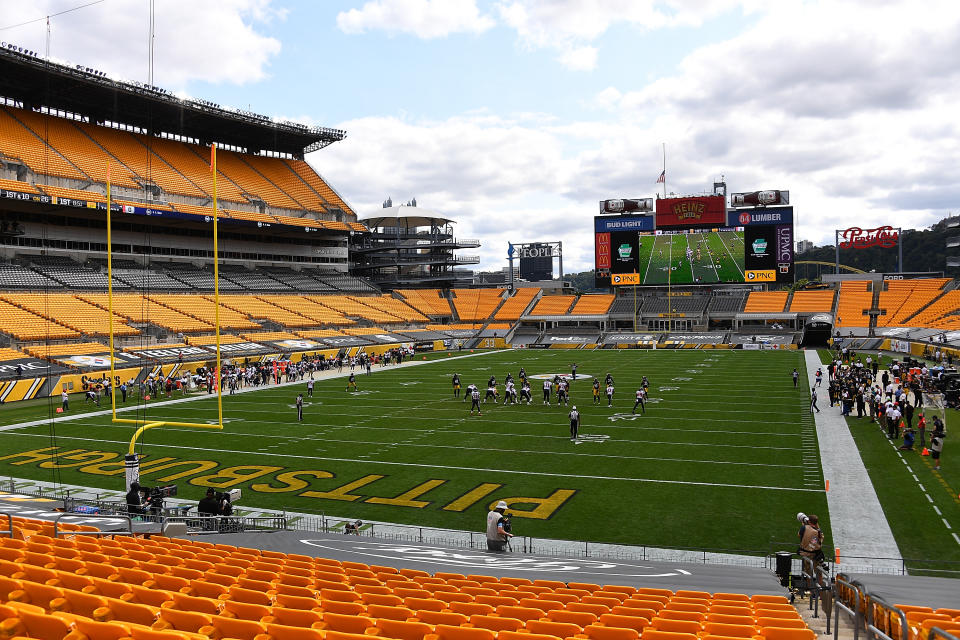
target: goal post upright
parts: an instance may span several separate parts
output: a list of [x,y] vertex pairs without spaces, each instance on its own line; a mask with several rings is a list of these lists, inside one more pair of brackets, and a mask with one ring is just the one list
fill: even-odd
[[215,310],[214,314],[216,357],[215,381],[217,389],[218,418],[216,424],[191,422],[171,421],[146,417],[131,419],[118,417],[116,403],[116,372],[115,335],[113,321],[112,236],[112,211],[110,163],[107,164],[106,198],[107,254],[107,287],[108,291],[107,314],[110,357],[111,420],[114,423],[135,425],[137,428],[130,440],[125,460],[126,488],[139,479],[139,457],[135,452],[136,443],[145,431],[165,426],[189,428],[223,430],[220,315],[219,300],[218,206],[217,201],[216,168],[216,143],[211,146],[211,170],[213,174],[213,209],[214,297]]

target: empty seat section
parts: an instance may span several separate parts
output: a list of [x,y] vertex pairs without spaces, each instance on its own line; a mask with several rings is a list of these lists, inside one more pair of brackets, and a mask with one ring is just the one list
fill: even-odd
[[261,174],[274,185],[296,201],[298,207],[316,211],[327,211],[326,204],[317,192],[309,185],[281,159],[262,156],[244,155],[243,159],[253,168]]
[[789,311],[792,312],[822,312],[827,313],[832,312],[834,300],[834,290],[816,290],[814,291],[798,291],[794,292]]
[[[251,295],[228,294],[219,296],[220,304],[245,316],[254,319],[264,319],[288,327],[307,327],[317,325],[315,321],[268,302],[263,298]],[[209,300],[213,300],[213,295],[204,295]]]
[[[127,293],[113,295],[113,312],[134,323],[151,323],[165,328],[175,332],[185,332],[192,333],[213,331],[214,327],[210,324],[180,313],[153,301],[139,294]],[[83,293],[76,296],[102,309],[108,309],[108,295],[100,293]]]
[[[388,324],[397,323],[401,321],[397,316],[362,302],[363,298],[344,295],[317,295],[306,297],[310,300],[334,310],[346,316],[357,317],[377,323],[384,323]],[[370,299],[372,302],[377,299]]]
[[531,316],[556,315],[566,315],[571,306],[575,300],[575,296],[559,295],[552,295],[550,296],[544,295],[537,303],[530,313]]
[[5,289],[44,289],[48,287],[52,287],[56,288],[59,286],[57,282],[41,274],[35,272],[25,267],[19,265],[7,263],[0,263],[0,288]]
[[497,311],[494,316],[495,320],[510,321],[517,321],[536,296],[540,294],[541,289],[536,287],[521,287],[516,289],[514,295],[507,299]]
[[107,183],[107,164],[112,161],[111,174],[111,182],[119,186],[134,189],[142,187],[131,179],[129,171],[125,169],[101,147],[74,125],[72,121],[64,118],[45,115],[37,112],[18,110],[15,115],[22,122],[97,183]]
[[947,279],[929,279],[899,280],[885,281],[886,291],[879,292],[879,299],[878,303],[882,313],[877,319],[877,326],[919,326],[912,319],[919,311],[928,305],[941,295],[943,287]]
[[615,297],[613,294],[588,294],[582,296],[578,299],[570,313],[572,315],[599,315],[606,314],[612,304]]
[[452,289],[451,292],[453,296],[452,301],[460,320],[465,321],[482,322],[488,319],[500,303],[502,299],[503,289]]
[[286,159],[282,161],[286,164],[315,191],[319,194],[324,201],[328,203],[327,209],[333,209],[338,208],[348,214],[353,214],[353,211],[342,199],[319,175],[309,164],[302,160],[290,159]]
[[[30,311],[53,322],[57,322],[86,335],[93,336],[108,336],[110,331],[108,312],[70,294],[52,293],[50,294],[1,294],[0,298]],[[140,331],[124,323],[123,319],[113,314],[113,331],[116,336],[138,335]]]
[[452,312],[448,299],[442,296],[442,290],[434,289],[399,289],[395,291],[400,294],[405,299],[408,304],[426,316],[439,317],[448,317],[452,316]]
[[[172,294],[150,294],[149,299],[183,314],[215,326],[217,319],[216,306],[212,300],[205,296]],[[232,329],[260,329],[260,325],[250,320],[242,313],[221,305],[219,313],[219,320],[221,328]]]
[[34,313],[0,299],[0,330],[20,340],[66,339],[80,337],[79,332],[64,325],[44,318]]
[[1,107],[0,112],[0,154],[21,160],[37,174],[58,176],[80,180],[89,180],[87,176],[52,147],[47,144],[19,120],[17,116],[26,115],[25,111],[11,107]]
[[339,311],[315,301],[321,298],[314,299],[297,295],[265,295],[259,297],[264,301],[294,314],[310,319],[314,326],[325,325],[346,326],[356,323],[352,320],[348,319]]
[[776,313],[783,312],[789,295],[788,292],[775,291],[761,292],[754,291],[749,294],[744,310],[745,313]]
[[870,281],[842,281],[838,298],[835,322],[835,327],[869,327],[869,317],[865,312],[871,307],[873,299],[873,292],[869,289]]
[[366,305],[393,315],[406,322],[426,322],[430,319],[420,312],[404,302],[395,298],[388,294],[382,294],[381,296],[369,297],[354,297],[353,299]]

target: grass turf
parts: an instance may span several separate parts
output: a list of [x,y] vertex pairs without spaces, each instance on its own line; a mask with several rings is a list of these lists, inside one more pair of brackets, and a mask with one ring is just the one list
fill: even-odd
[[[955,534],[960,531],[960,470],[951,458],[950,437],[945,444],[941,470],[935,472],[931,457],[920,455],[919,445],[914,452],[900,452],[898,448],[903,441],[890,441],[877,423],[869,423],[869,418],[849,417],[847,422],[902,555],[907,560],[906,565],[913,573],[949,566],[947,562],[960,562],[960,542]],[[942,410],[927,408],[928,425],[933,415],[944,417]],[[820,406],[827,411],[840,411],[830,407],[823,391]],[[950,411],[947,420],[949,437],[951,423],[956,424],[956,412]],[[820,350],[821,362],[828,363],[831,357],[829,350]],[[890,362],[890,356],[882,358],[882,367]],[[960,564],[950,568],[960,572]],[[928,445],[930,432],[928,427],[927,440]]]
[[[805,368],[798,352],[512,350],[456,359],[449,356],[416,367],[375,369],[373,376],[357,375],[360,393],[346,393],[344,378],[317,381],[314,399],[307,398],[304,423],[296,422],[294,400],[304,384],[224,397],[225,432],[169,428],[146,432],[143,443],[145,484],[179,483],[181,497],[200,496],[205,485],[231,482],[221,471],[226,466],[244,466],[263,475],[237,483],[244,491],[242,505],[473,530],[481,529],[488,504],[502,498],[516,498],[515,531],[520,535],[662,546],[719,548],[768,552],[777,541],[795,544],[793,514],[799,511],[827,513],[819,462],[803,458],[801,442],[814,431],[805,393],[793,389],[789,371]],[[581,434],[608,437],[576,444],[569,440],[567,408],[541,404],[542,381],[533,379],[534,405],[484,407],[483,416],[469,416],[469,404],[452,398],[450,376],[454,371],[483,389],[490,374],[502,378],[524,366],[529,375],[567,372],[575,359],[580,376],[613,374],[618,386],[613,408],[592,405],[590,380],[574,384],[572,398],[584,414]],[[114,489],[122,486],[122,476],[90,473],[91,452],[123,453],[133,427],[111,423],[106,415],[56,423],[56,446],[85,451],[61,456],[59,473],[62,482]],[[51,446],[49,423],[1,431],[2,452],[14,453]],[[150,409],[150,418],[202,422],[216,419],[215,400],[202,399]],[[49,463],[0,456],[0,474],[50,481],[55,471]],[[642,375],[650,376],[652,400],[644,417],[632,417],[633,393]],[[45,418],[47,405],[4,409],[3,423]],[[565,490],[572,492],[545,518],[522,517],[523,509],[536,514],[537,501]],[[174,459],[158,466],[192,460],[221,466],[190,474],[196,463],[151,472],[147,463],[161,457]]]

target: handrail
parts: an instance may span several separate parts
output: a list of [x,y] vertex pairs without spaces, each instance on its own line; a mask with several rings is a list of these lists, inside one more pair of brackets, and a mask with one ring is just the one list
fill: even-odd
[[[833,604],[840,611],[849,615],[851,618],[854,630],[854,635],[853,640],[859,640],[860,618],[860,594],[859,590],[846,580],[846,574],[841,574],[835,577],[835,586],[840,592],[841,597],[835,597]],[[849,592],[853,597],[852,608],[848,606],[842,595]],[[834,640],[838,640],[839,619],[834,621],[834,630],[833,634]]]
[[938,627],[932,627],[929,632],[928,640],[932,640],[934,638],[941,638],[944,640],[960,640],[956,635],[950,633],[943,630]]
[[66,512],[61,514],[54,519],[54,538],[59,538],[61,531],[66,535],[104,536],[125,535],[134,535],[133,529],[132,520],[129,516],[117,515],[83,514],[84,519],[113,519],[122,518],[127,521],[127,531],[104,531],[100,530],[94,531],[86,531],[64,530],[59,529],[60,520],[65,517],[76,517],[76,514]]
[[8,522],[8,526],[7,530],[0,531],[0,535],[3,535],[12,538],[14,537],[13,524],[13,517],[10,513],[6,512],[0,512],[0,515],[6,516]]
[[[821,597],[821,593],[833,595],[830,584],[830,577],[814,559],[801,555],[802,568],[801,572],[805,579],[807,591],[810,593],[810,599],[809,608],[813,610],[813,618],[819,618],[819,604]],[[829,607],[825,606],[824,610],[827,617],[827,633],[829,633],[831,618],[831,612]]]
[[[865,626],[868,638],[879,638],[882,640],[909,640],[909,627],[907,621],[905,612],[878,596],[870,595],[869,597],[870,601],[867,610],[867,618]],[[896,615],[900,618],[900,636],[896,638],[888,634],[886,630],[880,628],[875,625],[874,612],[878,607]],[[885,615],[885,624],[889,625],[891,621],[889,615]]]

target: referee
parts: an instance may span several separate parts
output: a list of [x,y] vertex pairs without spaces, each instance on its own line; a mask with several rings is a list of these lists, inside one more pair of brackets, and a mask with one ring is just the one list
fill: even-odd
[[580,424],[580,414],[575,405],[574,405],[569,413],[570,425],[570,431],[571,441],[576,441],[578,436],[578,432]]
[[303,421],[303,397],[302,393],[298,395],[296,401],[296,405],[298,416],[298,421]]

